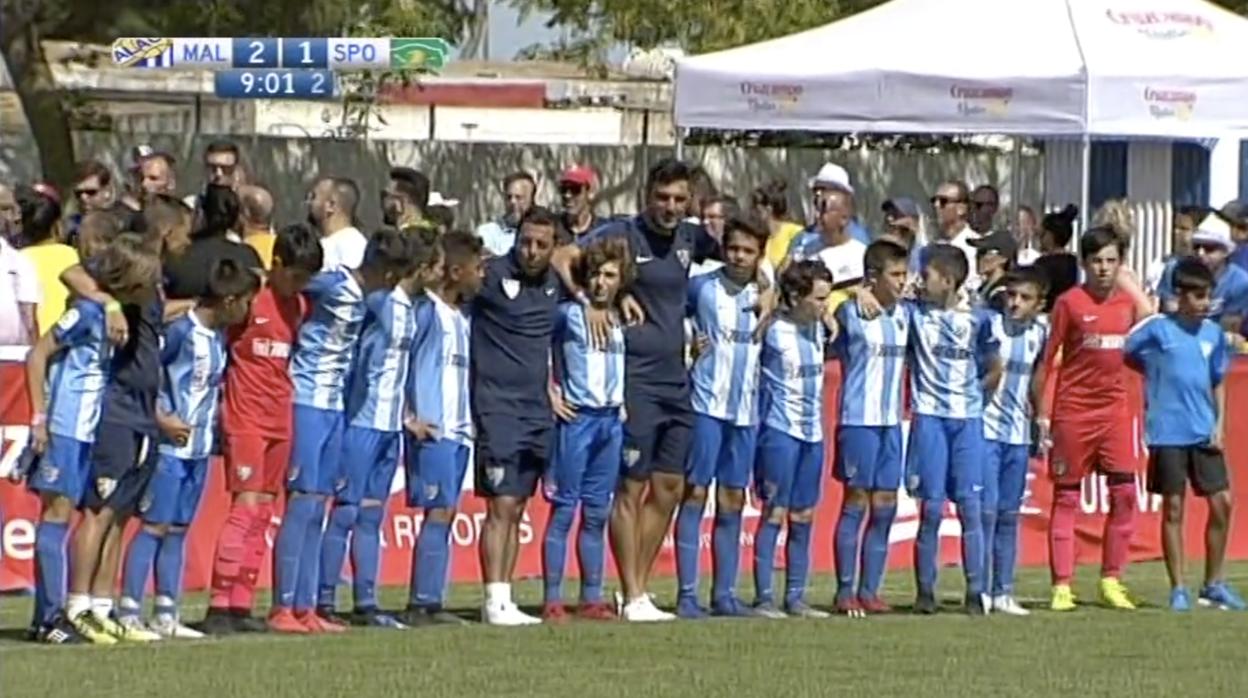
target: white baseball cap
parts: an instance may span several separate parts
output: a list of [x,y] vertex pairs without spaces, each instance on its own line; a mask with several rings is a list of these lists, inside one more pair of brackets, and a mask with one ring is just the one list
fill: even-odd
[[429,194],[428,205],[431,206],[444,206],[448,208],[453,208],[459,205],[460,201],[457,199],[445,198],[440,192],[434,191]]
[[809,183],[810,189],[823,188],[840,189],[854,195],[854,190],[848,173],[843,167],[833,163],[825,163]]
[[1200,227],[1192,234],[1192,245],[1218,245],[1229,251],[1235,249],[1235,244],[1231,235],[1230,227],[1226,220],[1218,215],[1210,215],[1201,222]]

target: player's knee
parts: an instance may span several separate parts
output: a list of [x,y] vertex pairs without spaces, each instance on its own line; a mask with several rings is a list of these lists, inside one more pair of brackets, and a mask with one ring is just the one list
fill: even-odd
[[449,524],[453,522],[456,512],[454,508],[430,508],[425,511],[424,517],[428,520],[440,523],[445,523]]
[[1229,524],[1233,508],[1233,500],[1229,490],[1224,490],[1208,497],[1209,514],[1211,522],[1218,525],[1225,526]]
[[587,503],[582,510],[582,522],[585,527],[590,530],[604,530],[610,513],[609,505],[602,503],[593,507]]
[[185,525],[176,524],[167,526],[166,535],[185,535],[188,531],[189,527]]
[[800,524],[812,522],[814,517],[814,508],[807,508],[809,509],[792,510],[788,512],[787,520],[791,523],[796,523]]
[[162,538],[170,532],[172,528],[171,525],[162,523],[147,523],[145,522],[142,527],[144,531],[153,536]]
[[869,505],[871,498],[871,494],[862,488],[847,488],[843,504],[843,508],[854,508],[858,509],[865,508]]
[[680,497],[683,492],[685,483],[683,475],[678,475],[655,472],[650,480],[652,496],[659,499],[670,500],[674,500]]
[[75,509],[68,498],[48,493],[41,496],[42,504],[40,517],[41,521],[49,523],[68,523],[71,519]]
[[524,506],[523,501],[512,497],[495,497],[490,499],[487,509],[487,518],[491,518],[497,521],[508,523],[518,523],[522,517]]
[[934,525],[939,527],[943,521],[944,508],[943,503],[934,503],[929,501],[924,503],[920,508],[920,526],[930,526]]
[[705,505],[708,493],[706,487],[689,484],[685,486],[684,497],[684,503],[689,505],[698,506]]
[[896,506],[897,502],[897,495],[896,491],[877,491],[869,493],[869,500],[872,508],[891,508]]
[[1163,523],[1170,525],[1175,525],[1182,524],[1184,516],[1185,502],[1185,495],[1181,494],[1177,495],[1167,495],[1163,497],[1162,506],[1162,515]]
[[769,504],[766,508],[765,512],[765,520],[769,523],[778,525],[782,525],[787,519],[789,510],[785,507],[773,505]]
[[368,507],[379,507],[383,505],[383,502],[377,499],[369,498],[364,498],[358,506],[362,509]]
[[735,488],[719,487],[716,491],[716,506],[718,511],[731,512],[739,512],[744,509],[746,497],[745,489]]

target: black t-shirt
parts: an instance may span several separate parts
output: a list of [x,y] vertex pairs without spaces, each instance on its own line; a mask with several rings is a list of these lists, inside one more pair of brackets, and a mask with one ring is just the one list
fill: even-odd
[[1045,303],[1045,312],[1051,311],[1057,297],[1077,284],[1079,276],[1079,265],[1075,255],[1064,252],[1059,252],[1042,256],[1034,262],[1034,267],[1040,270],[1046,280],[1048,287]]
[[160,356],[161,340],[163,333],[163,303],[158,300],[145,306],[126,305],[122,308],[128,324],[132,329],[126,344],[115,348],[110,359],[110,377],[105,388],[101,411],[101,421],[111,424],[125,426],[137,432],[150,435],[155,435],[155,403],[162,375]]
[[209,277],[212,268],[217,262],[228,259],[244,267],[261,269],[264,265],[256,251],[249,245],[232,241],[220,236],[196,237],[181,254],[164,260],[165,290],[168,299],[191,299],[206,295],[208,291]]

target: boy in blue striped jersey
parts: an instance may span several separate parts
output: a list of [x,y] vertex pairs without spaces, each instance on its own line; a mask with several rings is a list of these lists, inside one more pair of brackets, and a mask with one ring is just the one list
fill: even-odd
[[985,584],[981,497],[985,485],[983,415],[984,391],[994,389],[1000,375],[1000,358],[989,311],[971,311],[958,297],[969,271],[965,254],[953,245],[931,245],[924,274],[924,297],[911,305],[909,357],[913,417],[907,447],[906,488],[922,504],[915,553],[917,591],[916,612],[928,614],[938,611],[935,593],[938,572],[939,532],[946,501],[954,500],[962,525],[962,552],[966,586],[966,612],[980,616],[990,611]]
[[374,291],[365,300],[367,310],[345,394],[346,427],[343,438],[342,473],[322,545],[318,613],[321,618],[342,625],[349,620],[336,615],[336,591],[350,539],[353,580],[353,620],[361,625],[399,629],[406,627],[391,615],[379,612],[376,591],[380,556],[380,532],[392,482],[401,456],[411,347],[415,333],[414,297],[420,278],[436,255],[436,243],[430,244],[411,234],[411,270],[394,289]]
[[586,309],[578,302],[561,303],[556,324],[553,360],[559,389],[552,391],[552,408],[558,420],[555,450],[549,470],[544,476],[544,493],[552,508],[543,540],[544,620],[551,622],[566,621],[562,589],[566,561],[568,536],[579,508],[581,517],[576,546],[581,578],[579,617],[595,620],[612,620],[616,614],[603,599],[603,578],[605,566],[605,530],[613,494],[618,484],[623,444],[624,364],[625,336],[615,305],[620,289],[634,278],[635,270],[627,243],[621,238],[602,237],[588,244],[581,257],[579,285],[586,290],[592,307],[611,311],[614,321],[605,346],[595,347],[586,320]]
[[166,638],[199,638],[203,635],[180,624],[177,608],[182,589],[187,529],[195,517],[207,478],[227,352],[223,330],[246,318],[261,282],[257,274],[231,260],[221,260],[209,271],[208,295],[201,298],[195,307],[168,327],[161,351],[163,373],[155,417],[162,434],[158,446],[159,460],[138,506],[142,524],[127,550],[122,577],[122,595],[117,608],[118,622],[131,627],[139,625],[143,596],[154,562],[155,602],[151,630]]
[[[908,278],[908,252],[904,246],[882,239],[871,244],[864,255],[864,266],[870,293],[882,308],[882,313],[867,319],[854,302],[841,303],[835,314],[839,333],[831,349],[842,361],[842,387],[840,395],[835,474],[845,490],[834,540],[838,586],[835,603],[838,612],[851,616],[889,611],[879,594],[887,563],[890,530],[896,513],[896,498],[902,475],[902,407],[905,358],[909,327],[909,310],[900,300]],[[865,535],[862,530],[864,517],[867,521]]]
[[[828,615],[809,606],[804,599],[809,572],[812,519],[821,494],[824,453],[822,424],[824,352],[827,330],[821,320],[834,282],[830,271],[818,260],[794,262],[783,271],[778,282],[782,307],[769,321],[763,336],[761,355],[760,403],[762,407],[762,424],[758,438],[756,473],[763,510],[755,536],[754,577],[756,592],[756,614],[774,619],[788,615],[819,619]],[[776,607],[772,578],[778,537],[787,522],[785,610]]]
[[407,385],[406,447],[405,454],[408,505],[422,510],[423,517],[412,561],[409,600],[403,619],[408,625],[461,624],[465,621],[444,609],[444,598],[450,563],[450,535],[470,457],[470,445],[474,436],[469,390],[470,316],[466,308],[481,286],[483,276],[481,240],[470,233],[452,232],[440,238],[441,278],[426,291],[425,296],[416,306],[415,327]]
[[716,615],[736,616],[748,614],[750,609],[738,602],[735,591],[740,559],[740,540],[746,489],[749,485],[756,447],[758,416],[757,405],[760,347],[754,336],[758,321],[759,289],[754,282],[769,230],[761,223],[735,216],[727,222],[724,235],[725,267],[690,280],[688,312],[693,324],[696,357],[691,370],[692,402],[694,413],[693,439],[687,467],[687,490],[675,522],[675,545],[679,589],[677,616],[696,619],[705,615],[697,600],[702,520],[710,484],[716,483],[715,517],[712,538],[713,580],[710,606]]
[[[40,456],[27,485],[40,496],[42,507],[35,533],[34,567],[35,579],[33,638],[49,644],[75,643],[83,640],[60,609],[66,604],[68,563],[66,546],[71,519],[90,483],[90,459],[110,370],[112,349],[105,330],[105,307],[85,299],[75,300],[56,324],[41,337],[27,356],[27,385],[34,412],[31,423],[31,449]],[[121,235],[96,257],[96,276],[101,289],[121,303],[143,305],[155,297],[161,262],[138,235]],[[94,516],[88,510],[82,516]]]
[[1023,617],[1030,613],[1013,597],[1013,583],[1018,543],[1018,523],[1030,460],[1032,415],[1043,396],[1043,372],[1036,370],[1048,339],[1048,323],[1040,315],[1046,295],[1047,285],[1043,275],[1033,267],[1022,267],[1007,274],[1002,282],[1005,309],[1003,314],[994,316],[993,327],[1002,367],[1002,375],[996,389],[989,392],[983,415],[987,460],[982,501],[984,548],[987,559],[984,572],[990,579],[989,586],[993,611]]
[[294,390],[292,455],[287,481],[287,504],[274,546],[273,608],[267,621],[272,630],[291,633],[340,632],[345,627],[315,614],[326,499],[337,491],[342,475],[342,455],[345,426],[345,386],[366,311],[365,298],[375,291],[392,289],[411,270],[411,245],[409,239],[400,232],[382,229],[370,237],[360,269],[337,267],[322,271],[303,289],[310,303],[310,314],[300,327],[291,361],[291,374]]

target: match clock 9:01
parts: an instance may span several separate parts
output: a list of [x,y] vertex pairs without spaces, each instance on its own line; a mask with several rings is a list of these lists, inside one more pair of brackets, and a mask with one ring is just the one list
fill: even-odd
[[227,70],[214,74],[214,86],[216,96],[223,99],[305,99],[309,100],[330,99],[336,97],[335,78],[333,71],[309,70]]

